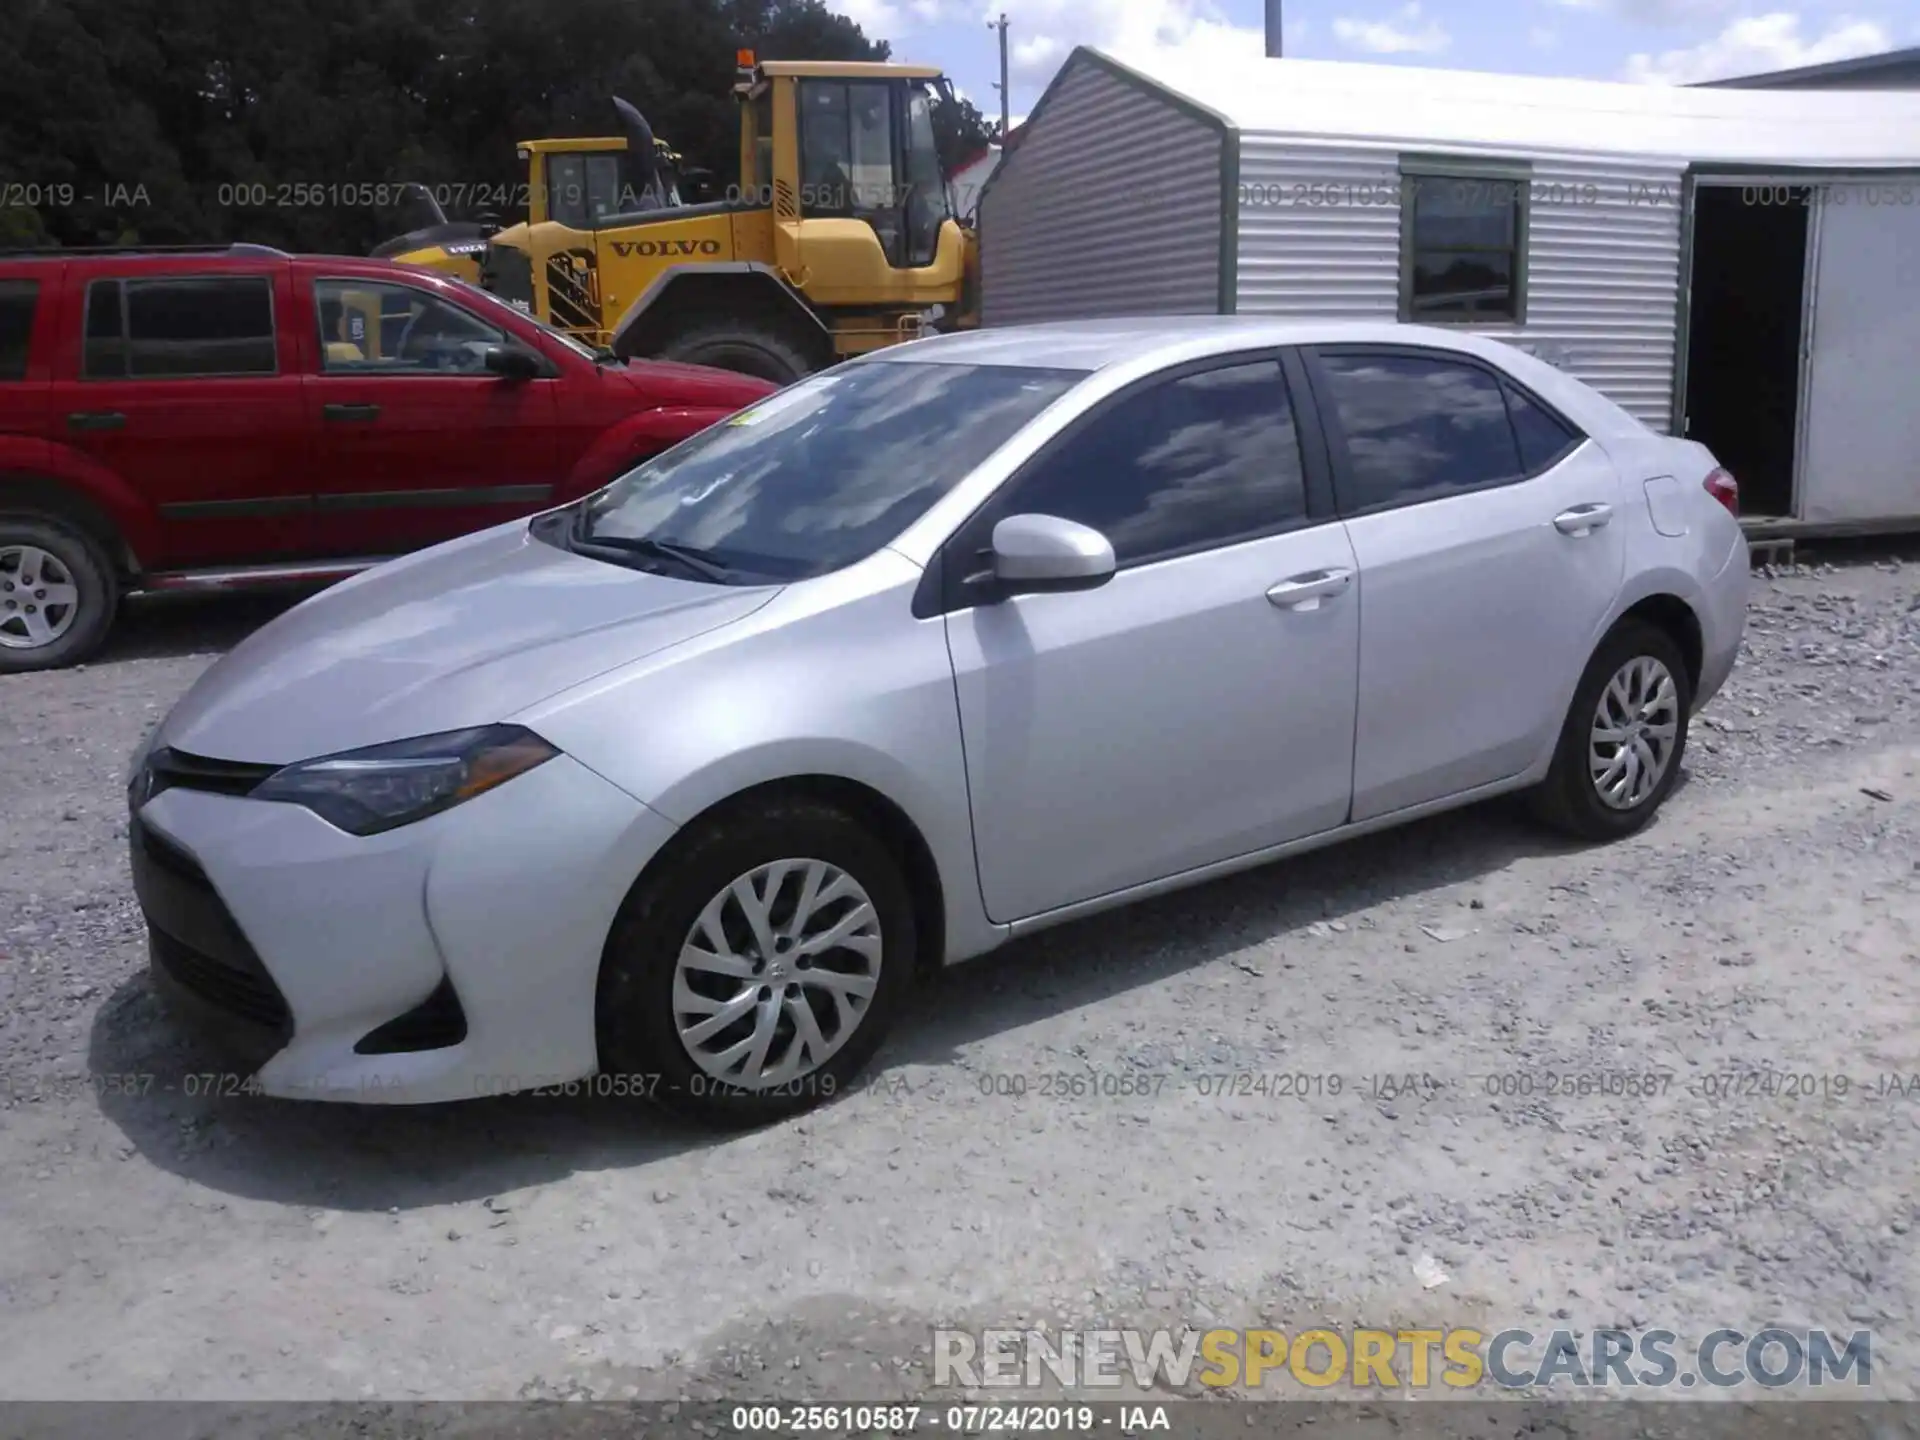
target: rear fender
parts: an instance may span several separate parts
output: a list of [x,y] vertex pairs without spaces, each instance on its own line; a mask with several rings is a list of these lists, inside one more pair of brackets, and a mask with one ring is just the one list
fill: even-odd
[[39,509],[51,514],[64,514],[88,526],[107,545],[118,563],[136,575],[161,549],[158,511],[113,471],[82,452],[37,438],[0,435],[0,509]]

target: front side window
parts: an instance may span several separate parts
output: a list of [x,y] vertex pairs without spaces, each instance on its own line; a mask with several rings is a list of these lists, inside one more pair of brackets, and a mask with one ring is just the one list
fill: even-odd
[[93,281],[88,287],[84,373],[87,378],[169,378],[275,375],[278,364],[271,281],[262,276],[210,278],[188,277],[151,280]]
[[906,209],[908,249],[906,265],[920,267],[932,264],[936,254],[940,227],[949,215],[947,188],[939,158],[933,118],[933,99],[926,85],[915,85],[907,94],[907,143],[903,203]]
[[25,379],[39,289],[38,281],[0,280],[0,382]]
[[1390,354],[1333,354],[1319,357],[1348,462],[1339,478],[1341,508],[1352,514],[1423,501],[1515,480],[1525,472],[1501,381],[1483,368],[1449,359]]
[[1306,515],[1304,469],[1291,406],[1280,364],[1270,360],[1213,369],[1170,380],[1125,397],[1040,460],[1004,502],[1003,513],[1043,513],[1087,525],[1108,537],[1121,566],[1230,543],[1282,528]]
[[1406,173],[1403,180],[1402,237],[1404,260],[1402,318],[1420,323],[1508,321],[1519,323],[1524,317],[1524,238],[1528,183],[1524,178],[1489,177],[1422,171]]
[[801,86],[802,184],[801,207],[806,213],[826,216],[865,216],[897,207],[893,130],[893,86],[887,82],[808,81]]
[[826,574],[862,559],[889,542],[1030,421],[1084,377],[1083,371],[867,360],[805,379],[645,463],[593,497],[579,515],[570,541],[590,553],[661,544],[698,556],[734,583],[781,583]]
[[508,343],[508,335],[466,310],[414,287],[355,280],[318,280],[314,288],[319,317],[322,366],[324,373],[365,375],[486,374],[485,352]]

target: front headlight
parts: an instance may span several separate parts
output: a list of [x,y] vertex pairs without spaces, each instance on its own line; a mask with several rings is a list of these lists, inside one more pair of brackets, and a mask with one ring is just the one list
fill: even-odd
[[300,804],[348,834],[366,836],[409,824],[468,800],[554,757],[559,751],[522,726],[498,725],[415,738],[293,764],[275,772],[250,792],[251,798]]

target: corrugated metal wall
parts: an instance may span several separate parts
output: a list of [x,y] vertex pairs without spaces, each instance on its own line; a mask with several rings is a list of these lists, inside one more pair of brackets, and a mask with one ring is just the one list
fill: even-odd
[[[1681,171],[1668,163],[1485,154],[1478,159],[1531,159],[1533,170],[1526,326],[1487,327],[1480,333],[1539,343],[1578,376],[1657,429],[1666,430],[1671,418],[1681,223]],[[1402,150],[1245,134],[1241,137],[1238,308],[1242,314],[1392,320],[1398,316],[1400,255],[1399,160]],[[1404,152],[1422,152],[1418,138],[1406,141]]]
[[1224,133],[1144,88],[1126,83],[1092,61],[1072,59],[1012,153],[1003,160],[980,200],[982,323],[989,326],[1055,319],[1162,313],[1212,313],[1220,309],[1221,157]]

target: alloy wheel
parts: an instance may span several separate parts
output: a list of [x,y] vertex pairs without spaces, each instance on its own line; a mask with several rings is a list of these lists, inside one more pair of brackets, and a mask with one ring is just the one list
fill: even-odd
[[848,1042],[860,1026],[877,990],[883,957],[881,921],[869,894],[851,874],[822,860],[795,858],[766,863],[740,876],[708,901],[683,941],[673,975],[673,1023],[686,1053],[709,1078],[741,1090],[764,1090],[794,1082],[816,1070]]
[[1604,688],[1596,708],[1589,739],[1589,772],[1597,794],[1603,803],[1614,810],[1630,810],[1647,800],[1661,783],[1673,759],[1680,722],[1678,686],[1665,664],[1650,655],[1639,655],[1623,664]]
[[0,547],[0,647],[19,650],[40,649],[55,643],[70,630],[80,609],[78,584],[61,558],[35,545],[18,544]]

